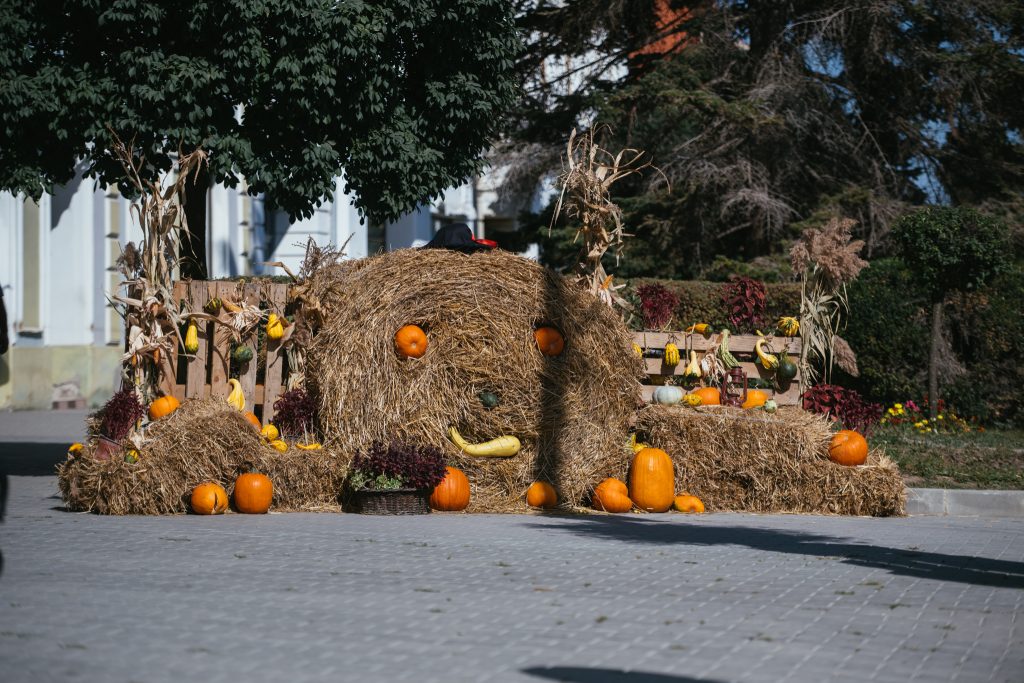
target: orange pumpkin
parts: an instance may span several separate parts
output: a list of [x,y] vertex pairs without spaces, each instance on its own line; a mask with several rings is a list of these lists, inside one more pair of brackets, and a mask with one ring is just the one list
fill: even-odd
[[542,354],[548,356],[558,356],[564,351],[564,339],[561,333],[553,327],[545,326],[536,329],[534,333],[535,339]]
[[633,508],[633,503],[629,496],[626,484],[620,480],[613,478],[606,478],[595,488],[592,499],[592,504],[595,509],[613,513],[621,513],[628,512]]
[[428,343],[427,337],[424,331],[419,327],[415,325],[407,325],[399,329],[394,338],[396,349],[399,355],[404,358],[420,358],[425,354]]
[[713,387],[704,387],[691,392],[691,394],[701,397],[701,405],[720,405],[720,389]]
[[241,475],[236,479],[234,489],[234,501],[235,507],[239,512],[253,514],[262,514],[268,511],[272,501],[273,493],[273,485],[270,479],[266,475],[258,473],[246,473]]
[[672,461],[665,451],[655,448],[645,448],[638,452],[634,457],[629,477],[629,496],[638,508],[651,512],[665,512],[672,506],[674,497],[674,469]]
[[262,430],[262,425],[258,417],[252,411],[248,411],[243,414],[247,420],[254,425],[257,430]]
[[173,396],[163,396],[154,400],[149,407],[149,416],[151,420],[157,420],[175,411],[180,406],[180,402]]
[[746,401],[742,404],[742,408],[749,409],[763,406],[769,397],[766,392],[756,389],[748,389]]
[[675,497],[673,504],[673,508],[679,512],[692,513],[702,513],[706,510],[703,503],[698,497],[685,493]]
[[527,491],[526,498],[528,506],[549,509],[556,507],[558,501],[555,489],[549,484],[545,482],[537,481],[531,484]]
[[850,466],[862,465],[866,462],[868,453],[868,445],[866,439],[856,431],[850,430],[841,430],[832,437],[829,449],[829,459],[841,465]]
[[470,486],[467,478],[461,470],[448,466],[444,478],[434,489],[430,498],[430,508],[441,511],[460,511],[466,509],[470,501]]
[[191,493],[190,504],[192,509],[195,514],[205,515],[220,514],[226,511],[228,504],[228,495],[225,489],[217,483],[207,482],[195,487]]

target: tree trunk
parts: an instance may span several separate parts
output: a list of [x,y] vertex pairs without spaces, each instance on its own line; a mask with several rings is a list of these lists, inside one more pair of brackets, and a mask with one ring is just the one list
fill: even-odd
[[200,166],[199,171],[186,182],[184,210],[189,231],[182,235],[179,254],[181,260],[180,271],[182,277],[200,280],[208,279],[206,244],[207,228],[207,196],[209,188],[209,174],[206,166]]
[[939,390],[938,385],[938,375],[939,351],[941,342],[943,307],[943,301],[933,302],[932,311],[931,341],[928,372],[929,417],[934,420],[938,413]]

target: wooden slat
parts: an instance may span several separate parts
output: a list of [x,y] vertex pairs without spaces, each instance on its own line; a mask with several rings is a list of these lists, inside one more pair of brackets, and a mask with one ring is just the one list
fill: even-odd
[[[663,349],[668,342],[674,343],[682,350],[687,342],[687,335],[681,331],[665,332],[633,331],[633,340],[644,349]],[[730,335],[729,342],[729,348],[731,353],[754,353],[754,346],[758,339],[757,335]],[[789,355],[799,355],[801,348],[801,341],[799,337],[785,337],[777,336],[772,338],[772,345],[779,353],[785,347]],[[698,334],[693,334],[691,340],[695,351],[704,351],[716,341],[718,335],[714,334],[708,339]]]
[[[211,371],[210,396],[226,398],[229,392],[227,382],[230,365],[231,338],[226,329],[216,329],[214,333],[211,358]],[[235,284],[228,282],[210,283],[216,296],[222,299],[226,298],[233,301],[237,300]],[[227,320],[227,312],[222,310],[219,315],[222,319]]]
[[[681,357],[679,364],[673,367],[666,366],[662,358],[644,358],[645,374],[655,376],[680,376],[684,374],[687,361]],[[760,377],[766,379],[771,379],[773,375],[765,370],[759,363],[753,362],[753,357],[747,358],[741,355],[738,359],[741,366],[749,377]],[[795,378],[794,382],[799,381]]]
[[[180,342],[177,329],[168,334],[171,344],[171,352],[162,354],[160,360],[160,380],[159,385],[161,393],[165,395],[174,396],[176,387],[176,372]],[[172,300],[168,305],[177,305],[181,298],[185,298],[185,286],[179,282],[173,285],[171,294]]]
[[[186,381],[185,394],[186,398],[203,398],[206,393],[206,383],[209,354],[209,330],[212,325],[210,321],[197,321],[199,348],[194,357],[189,359]],[[210,298],[209,293],[209,283],[205,281],[192,281],[189,286],[189,299],[193,312],[201,311]]]
[[[278,341],[268,340],[266,351],[266,366],[263,386],[257,388],[258,397],[254,395],[254,399],[263,403],[263,420],[264,424],[271,422],[273,418],[273,405],[283,390],[282,384],[284,360],[284,353]],[[279,315],[283,315],[287,301],[288,286],[284,284],[275,284],[271,288],[270,310],[276,311]]]
[[[246,411],[254,411],[254,397],[258,364],[257,353],[263,351],[257,348],[257,341],[258,333],[254,332],[250,338],[242,340],[253,349],[253,358],[240,368],[239,381],[246,399]],[[244,300],[251,305],[259,307],[261,290],[259,284],[245,284],[244,293]]]
[[[776,393],[774,396],[777,404],[781,406],[799,405],[799,390],[791,387],[790,390],[784,393]],[[645,402],[650,402],[657,387],[657,386],[645,386],[642,387],[641,393]]]

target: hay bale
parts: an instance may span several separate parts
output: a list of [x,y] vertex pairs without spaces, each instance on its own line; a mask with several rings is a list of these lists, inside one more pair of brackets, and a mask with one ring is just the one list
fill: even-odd
[[[640,362],[632,352],[629,331],[612,310],[562,276],[531,261],[502,251],[469,255],[447,250],[415,250],[407,249],[321,269],[313,274],[307,290],[317,293],[327,317],[307,352],[306,387],[320,404],[319,419],[323,431],[341,449],[350,454],[376,440],[402,439],[442,447],[452,465],[465,470],[474,491],[471,511],[522,511],[524,490],[537,478],[553,483],[564,506],[582,505],[592,486],[611,473],[621,473],[630,453],[624,445],[640,398]],[[507,433],[521,439],[522,451],[511,459],[493,460],[465,457],[446,437],[453,424],[469,441],[485,441]],[[417,324],[427,332],[429,345],[423,358],[403,360],[394,352],[393,334],[406,324]],[[553,325],[563,333],[567,345],[559,358],[542,356],[532,334],[540,324]],[[483,389],[499,394],[500,406],[486,410],[478,396]]]
[[108,514],[167,514],[188,512],[191,488],[205,481],[217,481],[230,493],[235,479],[250,463],[254,470],[267,474],[274,483],[273,510],[301,510],[338,509],[337,497],[349,460],[335,449],[308,452],[292,449],[282,454],[269,447],[242,414],[219,399],[186,400],[178,410],[148,427],[138,463],[129,464],[120,459],[97,461],[91,457],[92,448],[86,448],[80,456],[67,461],[58,467],[59,487],[64,500],[70,509]]
[[703,407],[696,410],[682,407],[648,406],[639,414],[638,433],[649,443],[668,452],[675,465],[678,489],[701,497],[708,511],[778,512],[884,516],[904,515],[905,489],[896,465],[879,451],[872,451],[865,467],[845,467],[828,461],[827,448],[832,434],[831,425],[826,419],[797,408],[781,408],[775,415],[714,406]]

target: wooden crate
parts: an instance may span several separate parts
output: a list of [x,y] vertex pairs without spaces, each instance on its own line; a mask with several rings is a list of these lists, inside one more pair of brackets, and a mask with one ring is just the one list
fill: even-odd
[[[227,397],[229,391],[230,355],[232,340],[226,329],[210,321],[199,320],[197,324],[200,349],[193,355],[186,355],[176,339],[179,352],[175,357],[163,360],[161,390],[179,399],[209,397]],[[254,334],[244,341],[254,349],[254,358],[238,368],[237,377],[246,396],[246,410],[251,410],[266,423],[273,418],[273,404],[284,390],[287,374],[286,356],[278,341],[266,340],[265,335]],[[175,282],[173,293],[176,300],[188,302],[190,310],[199,311],[213,297],[237,301],[241,299],[265,309],[284,313],[288,299],[288,285],[275,283],[248,283],[243,285],[233,282],[201,281]]]
[[[683,374],[687,362],[684,351],[687,341],[687,335],[681,331],[658,332],[641,331],[633,333],[634,341],[644,350],[647,379],[643,387],[643,398],[649,402],[657,386],[664,384],[666,378]],[[754,346],[759,337],[753,335],[731,335],[729,341],[730,352],[740,361],[742,369],[751,377],[772,378],[760,364],[755,364],[756,357]],[[799,405],[800,377],[799,373],[784,392],[774,392],[778,405]],[[801,340],[797,338],[775,337],[772,345],[779,353],[784,346],[791,359],[796,362],[801,352]],[[666,366],[663,361],[664,348],[667,343],[675,343],[680,349],[681,362],[675,367]],[[701,334],[693,334],[692,339],[692,348],[700,354],[717,338],[717,334],[706,340]]]

